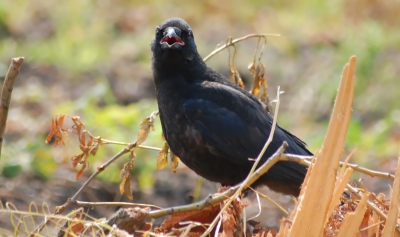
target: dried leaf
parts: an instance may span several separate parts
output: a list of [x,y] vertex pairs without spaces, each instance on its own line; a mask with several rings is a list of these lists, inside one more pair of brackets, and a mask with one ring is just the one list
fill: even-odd
[[75,169],[77,165],[81,163],[82,161],[83,155],[85,154],[81,154],[79,155],[73,156],[71,159],[74,170]]
[[83,173],[87,166],[87,162],[84,162],[81,168],[77,174],[76,176],[76,180],[78,180],[83,174]]
[[[172,213],[162,224],[160,230],[166,233],[183,226],[182,222],[199,222],[206,225],[212,222],[217,216],[220,210],[220,204],[214,204],[214,205],[203,208],[200,210],[189,211],[181,213]],[[199,231],[204,232],[204,227],[198,226],[191,229],[192,232]]]
[[140,126],[139,133],[138,131],[137,145],[139,145],[143,143],[147,138],[150,131],[150,127],[154,132],[155,128],[153,124],[153,123],[158,114],[158,111],[155,111],[148,117],[144,119]]
[[245,86],[239,72],[237,72],[239,71],[235,69],[235,76],[236,84],[238,84],[243,90],[245,87]]
[[[84,226],[85,227],[83,222],[75,222],[70,224],[72,225],[69,228],[70,232],[71,231],[68,235],[69,236],[79,236],[82,232],[84,230]],[[70,235],[73,233],[75,235]]]
[[54,146],[58,146],[59,143],[65,145],[64,136],[68,137],[68,130],[63,128],[64,124],[64,120],[67,115],[58,115],[60,116],[55,116],[52,120],[52,125],[51,130],[47,137],[46,138],[46,143],[49,143],[54,135],[55,138],[55,142]]
[[[51,122],[52,122],[52,124],[50,132],[46,138],[46,141],[44,142],[48,143],[50,142],[52,138],[55,133],[56,129],[56,121],[54,117]],[[55,145],[56,147],[56,144]]]
[[68,230],[66,234],[68,234],[65,236],[76,236],[81,234],[84,229],[84,222],[82,222],[82,214],[78,213],[74,218],[74,220],[69,222],[68,225]]
[[131,200],[133,200],[132,192],[132,188],[130,180],[130,173],[134,166],[135,155],[132,152],[129,158],[129,161],[126,163],[121,171],[120,176],[122,180],[120,186],[120,193],[124,195],[130,199]]
[[71,118],[75,124],[82,123],[80,121],[80,117],[78,116],[72,116]]
[[83,130],[81,134],[79,135],[79,139],[81,146],[85,147],[86,145],[86,130]]
[[234,66],[230,64],[229,66],[230,68],[230,80],[234,83],[238,85],[242,88],[244,88],[245,87],[242,79],[239,72],[238,71]]
[[168,153],[169,147],[167,143],[165,143],[163,147],[157,157],[157,170],[160,170],[166,167],[168,163]]
[[75,129],[77,132],[79,134],[84,125],[81,123],[82,124],[77,124],[75,127]]
[[98,150],[98,145],[96,146],[92,148],[91,147],[90,154],[94,156],[95,156]]
[[272,108],[270,106],[270,100],[268,96],[268,83],[266,79],[264,77],[262,81],[263,90],[262,94],[260,96],[260,101],[264,103],[266,105],[266,109],[271,115],[272,111]]
[[126,196],[128,199],[133,200],[132,192],[132,188],[130,180],[130,175],[128,174],[125,176],[124,176],[120,185],[120,192],[121,194]]
[[57,121],[58,127],[63,128],[64,126],[64,119],[66,115],[61,115],[58,119]]
[[89,151],[86,146],[79,145],[80,150],[84,153],[85,156],[88,156],[89,155]]
[[138,133],[137,144],[139,145],[143,143],[147,138],[148,136],[149,131],[150,133],[150,128],[151,126],[149,118],[145,118],[140,126],[140,128]]
[[250,63],[248,67],[248,69],[252,75],[254,73],[256,66],[255,60],[252,60],[254,61]]
[[63,139],[62,133],[61,133],[59,129],[56,133],[56,141],[55,145],[57,146],[60,142],[62,145],[65,145],[65,143]]
[[179,163],[179,157],[174,154],[171,152],[170,151],[171,167],[171,171],[174,173],[176,173],[176,168],[178,167]]
[[[255,65],[252,65],[256,68],[252,68],[253,72],[252,80],[252,84],[251,91],[252,95],[257,96],[261,91],[261,86],[264,84],[266,84],[266,80],[264,77],[264,65],[261,63],[259,63]],[[262,88],[265,89],[265,88],[266,87]]]

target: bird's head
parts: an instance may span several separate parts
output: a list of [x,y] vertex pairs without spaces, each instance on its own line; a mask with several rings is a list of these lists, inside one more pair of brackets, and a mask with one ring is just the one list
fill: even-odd
[[156,61],[159,63],[167,64],[171,66],[171,64],[180,64],[185,63],[192,60],[196,57],[200,57],[198,54],[193,35],[192,31],[189,25],[183,20],[179,18],[171,18],[161,23],[156,29],[155,36],[151,44],[151,48],[153,52],[153,62]]

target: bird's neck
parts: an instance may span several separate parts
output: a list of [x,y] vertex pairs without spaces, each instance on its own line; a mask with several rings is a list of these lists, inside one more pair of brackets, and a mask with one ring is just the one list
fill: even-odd
[[162,61],[153,59],[153,73],[154,79],[156,86],[162,83],[173,80],[185,80],[188,84],[192,81],[196,80],[203,75],[207,67],[202,58],[198,55],[193,57],[189,59],[181,60],[170,60]]

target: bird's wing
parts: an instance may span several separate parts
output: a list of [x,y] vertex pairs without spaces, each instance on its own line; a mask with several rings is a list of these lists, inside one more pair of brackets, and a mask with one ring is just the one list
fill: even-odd
[[[250,96],[245,92],[229,86],[214,82],[208,82],[195,85],[191,88],[189,97],[185,102],[183,106],[185,115],[191,124],[195,126],[201,133],[203,139],[224,157],[237,164],[242,165],[249,165],[249,158],[256,158],[259,154],[262,148],[269,136],[272,124],[272,117],[263,109],[261,105],[255,98]],[[285,152],[290,153],[308,155],[312,154],[307,149],[302,141],[293,135],[277,126],[272,143],[269,146],[263,158],[264,162],[269,157],[282,145],[283,141],[287,141],[290,145]],[[307,169],[296,163],[288,162],[279,162],[274,170],[269,170],[278,175],[283,175],[295,177],[302,180]],[[283,168],[290,174],[278,174],[283,170],[277,169],[279,166]]]

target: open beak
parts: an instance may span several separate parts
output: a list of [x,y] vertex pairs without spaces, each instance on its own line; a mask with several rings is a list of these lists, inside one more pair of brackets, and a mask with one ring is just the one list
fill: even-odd
[[178,35],[176,31],[173,27],[169,27],[164,30],[164,32],[166,32],[165,36],[161,39],[160,43],[161,45],[161,49],[165,50],[168,49],[181,49],[185,44],[180,37],[180,33],[178,30]]

